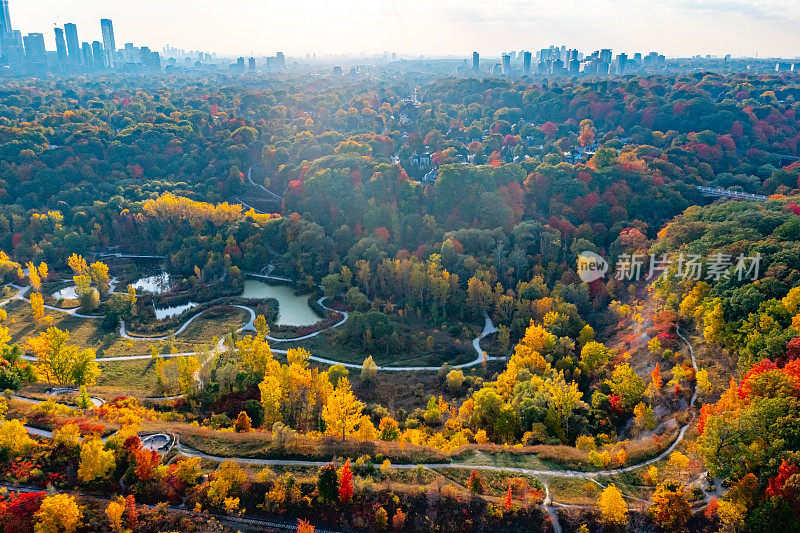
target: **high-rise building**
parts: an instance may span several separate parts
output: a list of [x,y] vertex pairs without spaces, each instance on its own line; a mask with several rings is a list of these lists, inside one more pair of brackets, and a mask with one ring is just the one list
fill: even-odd
[[147,65],[151,70],[157,71],[161,71],[161,57],[159,53],[155,51],[151,51]]
[[91,48],[92,49],[93,65],[95,69],[101,69],[105,64],[105,58],[103,46],[101,42],[97,41],[93,41]]
[[253,73],[256,69],[256,60],[255,58],[251,56],[248,60],[248,70]]
[[104,63],[107,68],[114,68],[116,49],[115,40],[112,21],[109,19],[100,19],[103,42],[103,47],[105,52]]
[[123,53],[124,61],[127,63],[135,63],[136,59],[135,54],[136,54],[135,49],[133,43],[124,43]]
[[502,54],[502,74],[505,75],[509,75],[510,73],[510,63],[511,59],[510,54]]
[[12,32],[12,28],[10,18],[10,12],[9,7],[8,0],[0,0],[0,35],[10,35]]
[[472,67],[474,71],[479,71],[480,67],[480,63],[479,54],[476,50],[472,54]]
[[599,57],[601,62],[611,64],[612,60],[612,50],[610,49],[601,49],[600,51],[600,55]]
[[523,51],[523,74],[528,77],[531,73],[531,51]]
[[44,35],[41,33],[30,33],[23,38],[25,51],[25,60],[26,66],[30,72],[40,72],[45,70],[47,63]]
[[276,68],[281,69],[285,68],[285,57],[283,52],[277,52],[276,55]]
[[83,42],[81,47],[82,55],[82,63],[88,68],[93,68],[94,66],[92,47],[88,42]]
[[69,60],[71,63],[80,64],[81,62],[81,52],[79,40],[78,38],[77,27],[74,23],[66,23],[64,26],[64,30],[66,39],[66,43]]
[[0,0],[0,57],[3,57],[8,63],[10,58],[9,53],[13,47],[13,31],[11,26],[10,15],[8,0]]
[[569,60],[568,67],[569,73],[574,75],[578,75],[580,72],[580,60],[576,58]]
[[57,53],[58,63],[62,65],[68,63],[68,56],[67,47],[64,34],[64,30],[59,27],[54,28],[56,49]]
[[620,53],[617,57],[617,74],[624,74],[627,68],[628,56],[624,53]]
[[8,0],[0,0],[0,36],[9,36],[12,32],[12,28],[10,18],[10,14]]
[[23,38],[20,30],[11,30],[10,34],[0,36],[3,44],[3,54],[4,62],[9,65],[14,72],[21,72],[24,60],[24,53]]

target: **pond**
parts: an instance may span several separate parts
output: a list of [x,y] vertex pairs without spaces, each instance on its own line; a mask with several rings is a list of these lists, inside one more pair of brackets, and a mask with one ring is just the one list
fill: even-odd
[[155,315],[158,320],[162,320],[166,318],[170,318],[179,315],[185,311],[199,305],[195,302],[187,302],[189,303],[158,309],[159,308],[154,308]]
[[156,294],[161,294],[168,291],[172,288],[172,284],[170,281],[170,274],[166,272],[162,272],[162,273],[142,278],[133,283],[132,286],[138,291]]
[[70,299],[74,300],[78,298],[76,292],[76,288],[74,285],[72,286],[65,287],[53,293],[52,292],[52,297],[56,299]]
[[263,299],[272,298],[278,300],[279,314],[276,325],[299,326],[308,326],[317,323],[321,318],[309,307],[307,296],[296,296],[292,287],[281,285],[270,285],[259,280],[246,279],[244,285],[243,298]]

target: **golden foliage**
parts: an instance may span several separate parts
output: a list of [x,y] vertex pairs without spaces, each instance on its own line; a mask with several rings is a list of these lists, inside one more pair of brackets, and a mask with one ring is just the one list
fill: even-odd
[[38,511],[34,516],[36,523],[34,527],[34,533],[74,533],[81,525],[82,512],[74,497],[66,494],[57,494],[57,495],[45,497],[42,502]]
[[601,513],[602,520],[605,524],[614,525],[621,525],[627,522],[628,507],[622,496],[622,494],[613,483],[603,490],[597,502],[598,507]]
[[82,443],[80,451],[80,464],[78,472],[78,476],[80,480],[86,482],[105,477],[114,469],[116,463],[113,451],[105,449],[103,442],[96,436],[86,437]]

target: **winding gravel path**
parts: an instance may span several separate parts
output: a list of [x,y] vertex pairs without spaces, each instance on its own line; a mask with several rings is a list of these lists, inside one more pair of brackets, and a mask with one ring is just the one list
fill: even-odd
[[[677,437],[669,447],[655,457],[635,464],[620,468],[596,471],[533,469],[518,467],[501,467],[490,465],[477,465],[461,463],[448,463],[426,464],[421,466],[432,469],[443,468],[450,468],[513,472],[536,477],[547,476],[552,477],[593,480],[599,477],[611,476],[633,471],[665,459],[683,441],[684,437],[694,418],[693,407],[696,400],[697,393],[696,384],[689,406],[690,418],[681,428]],[[207,454],[181,444],[178,438],[177,445],[179,450],[188,455],[219,461],[228,460],[250,464],[261,465],[320,466],[326,462],[313,461],[224,457]],[[688,347],[693,367],[697,370],[693,347],[678,329],[678,335]],[[417,468],[417,464],[393,464],[392,468],[405,469]]]
[[253,181],[251,175],[252,171],[252,167],[248,168],[247,178],[250,184],[262,190],[271,196],[275,200],[283,201],[284,199],[283,197],[271,191],[264,186]]
[[[693,407],[696,402],[697,390],[696,384],[689,405],[690,418],[681,428],[675,441],[665,450],[654,458],[621,468],[590,472],[571,470],[533,469],[517,467],[501,467],[490,465],[478,465],[462,463],[446,463],[424,464],[423,468],[434,469],[447,468],[517,473],[539,478],[548,477],[592,480],[596,482],[596,478],[615,475],[639,469],[650,465],[667,457],[683,440],[686,432],[694,419]],[[265,466],[304,466],[321,467],[328,461],[314,461],[233,457],[224,457],[205,453],[180,443],[180,435],[174,434],[176,450],[186,456],[203,458],[219,462],[230,461],[245,464]],[[543,480],[546,492],[542,507],[550,518],[555,533],[561,533],[561,527],[558,516],[558,507],[572,507],[573,506],[555,503],[551,497],[548,484]],[[694,369],[698,370],[692,345],[677,327],[675,332],[687,346]],[[51,439],[53,432],[26,426],[28,433]],[[419,464],[393,464],[392,468],[406,470],[419,468]],[[482,337],[493,332],[494,327],[487,316]],[[225,350],[224,341],[221,339],[215,351]],[[15,396],[17,400],[36,402],[36,400]],[[213,358],[213,354],[205,362]]]
[[[100,319],[104,318],[103,316],[93,315],[87,315],[79,313],[79,308],[65,309],[44,304],[43,305],[44,309],[55,311],[70,315],[75,317],[89,319]],[[8,286],[10,286],[19,290],[17,294],[2,304],[3,305],[7,303],[11,300],[17,300],[28,301],[30,300],[24,296],[30,290],[30,286],[23,287],[12,283]]]
[[[484,327],[480,335],[472,341],[477,357],[472,361],[452,366],[457,369],[467,368],[481,364],[485,361],[508,359],[504,357],[487,357],[480,346],[480,340],[498,331],[486,312]],[[329,311],[341,314],[343,318],[336,323],[320,330],[302,336],[286,338],[279,338],[267,335],[267,340],[273,344],[280,343],[297,342],[313,338],[330,329],[342,326],[349,318],[349,313],[345,311],[338,311],[323,304],[326,298],[322,296],[316,301],[320,306]],[[420,372],[438,371],[442,366],[378,366],[378,371],[405,372],[422,371]],[[168,340],[169,336],[134,336],[127,333],[125,321],[120,320],[119,336],[127,340],[151,342]],[[151,354],[100,357],[96,359],[98,363],[117,361],[151,359]],[[254,323],[257,313],[250,307],[242,305],[232,305],[232,306],[249,312],[249,320],[236,332],[255,331]],[[362,369],[362,364],[344,362],[311,355],[309,359],[318,363],[333,365],[339,364],[352,369]],[[85,315],[78,313],[78,308],[66,309],[45,305],[46,309],[81,318],[101,320],[102,316]],[[30,286],[23,287],[10,283],[11,287],[18,289],[18,293],[0,303],[0,307],[13,300],[29,301],[23,296],[30,290]],[[187,319],[171,336],[177,335],[186,330],[190,324],[208,310],[206,308]],[[200,352],[192,351],[190,352],[168,353],[157,354],[161,357],[170,358],[196,355]],[[271,276],[251,274],[260,277],[285,281],[291,280]],[[287,354],[288,350],[272,348],[272,353]],[[36,360],[30,356],[22,356],[27,360]]]

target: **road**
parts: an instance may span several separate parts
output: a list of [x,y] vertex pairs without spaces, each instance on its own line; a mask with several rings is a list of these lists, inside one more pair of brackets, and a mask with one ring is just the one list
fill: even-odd
[[249,183],[254,186],[260,189],[270,195],[273,199],[282,201],[285,199],[279,195],[274,193],[264,186],[253,181],[251,175],[252,171],[252,167],[248,168],[247,178]]

